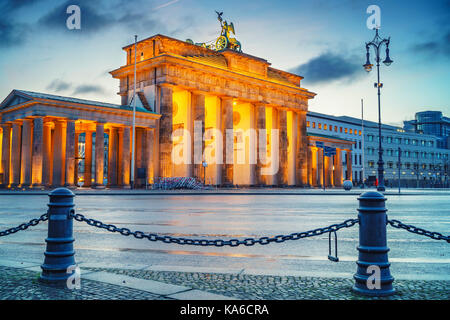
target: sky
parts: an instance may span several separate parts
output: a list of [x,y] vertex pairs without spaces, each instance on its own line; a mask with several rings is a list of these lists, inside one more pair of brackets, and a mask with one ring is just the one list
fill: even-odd
[[[373,85],[376,80],[376,69],[368,74],[362,66],[366,60],[365,43],[373,39],[374,31],[368,29],[366,22],[370,15],[366,11],[370,5],[377,5],[381,10],[380,35],[384,38],[390,37],[390,55],[394,63],[388,67],[382,65],[380,70],[383,86],[381,96],[382,122],[401,126],[402,121],[413,119],[416,111],[437,110],[450,117],[450,0],[389,0],[385,1],[343,0],[281,0],[275,1],[255,0],[132,0],[0,0],[0,102],[14,89],[20,89],[120,104],[119,83],[108,72],[125,64],[126,54],[121,48],[133,43],[135,33],[140,40],[159,33],[182,40],[191,39],[195,42],[205,42],[216,38],[221,31],[215,10],[224,12],[223,18],[235,25],[236,37],[241,43],[243,52],[268,60],[272,67],[302,75],[302,86],[318,95],[309,102],[309,110],[334,115],[361,117],[361,99],[364,99],[364,119],[378,121],[377,91]],[[68,30],[66,9],[71,5],[78,5],[81,10],[81,30]],[[371,50],[371,62],[374,63],[374,52]],[[380,59],[386,58],[384,48]]]

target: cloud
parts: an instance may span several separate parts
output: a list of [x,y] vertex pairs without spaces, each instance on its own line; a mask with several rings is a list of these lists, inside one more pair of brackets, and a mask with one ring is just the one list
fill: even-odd
[[412,46],[412,49],[421,53],[423,53],[434,57],[442,55],[450,59],[450,30],[442,34],[440,38],[433,40],[422,42],[417,43]]
[[92,93],[103,94],[105,93],[105,91],[101,86],[97,85],[80,85],[76,87],[73,93],[73,95],[82,94]]
[[24,43],[27,37],[29,29],[27,25],[23,24],[15,23],[11,23],[6,19],[0,18],[0,48],[6,48],[18,46]]
[[1,7],[0,6],[2,14],[6,16],[5,12],[9,12],[19,9],[23,7],[29,6],[39,1],[37,0],[4,0],[2,1],[3,3]]
[[72,84],[59,79],[55,79],[48,85],[46,89],[48,90],[52,90],[56,92],[66,91],[70,89],[72,86]]
[[314,83],[322,83],[331,82],[337,80],[344,80],[346,79],[351,81],[363,73],[362,63],[359,63],[358,57],[352,55],[347,57],[336,53],[325,52],[307,62],[298,66],[290,71],[305,77],[305,82]]

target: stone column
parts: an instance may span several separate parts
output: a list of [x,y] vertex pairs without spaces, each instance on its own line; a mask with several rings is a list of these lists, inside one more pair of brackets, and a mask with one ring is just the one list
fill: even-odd
[[118,160],[117,157],[118,151],[117,128],[111,127],[110,126],[109,133],[108,156],[108,186],[118,186],[117,175],[118,170],[117,165]]
[[35,188],[41,187],[42,183],[43,171],[43,149],[44,151],[43,144],[44,126],[43,117],[37,117],[39,118],[34,118],[33,123],[32,153],[32,187]]
[[66,137],[66,153],[65,158],[66,156],[65,177],[65,187],[73,188],[77,182],[75,179],[75,135],[75,120],[67,120]]
[[287,114],[285,109],[277,109],[278,117],[279,141],[279,164],[278,181],[278,185],[288,185],[288,172],[287,168],[288,163],[287,154],[288,141],[287,134]]
[[138,168],[143,168],[143,159],[142,155],[143,151],[143,133],[141,128],[136,128],[135,143],[135,162],[134,171],[135,169],[134,175],[135,179],[134,180],[134,187],[141,187],[142,185],[142,178],[138,178]]
[[193,93],[191,101],[192,105],[193,116],[194,126],[194,131],[191,135],[192,139],[192,163],[194,167],[193,174],[196,179],[203,182],[204,176],[204,172],[202,164],[203,160],[205,145],[203,137],[205,132],[205,95],[196,93]]
[[334,157],[334,168],[335,166],[334,175],[334,185],[338,187],[341,187],[342,185],[342,159],[341,150],[342,149],[336,148],[336,154]]
[[323,148],[318,148],[317,154],[318,164],[317,168],[318,176],[318,182],[319,186],[323,187],[324,183],[324,161],[323,152]]
[[43,154],[42,177],[42,182],[44,186],[50,186],[52,182],[53,161],[52,160],[52,130],[53,122],[48,121],[44,122],[43,139]]
[[347,179],[352,181],[352,154],[351,150],[346,150],[347,162]]
[[171,177],[173,173],[172,151],[173,147],[172,141],[173,121],[173,91],[172,87],[168,86],[161,86],[160,109],[161,116],[160,121],[160,132],[159,136],[160,152],[160,168],[159,172],[162,177]]
[[256,139],[257,149],[256,153],[255,182],[256,185],[265,185],[265,177],[261,175],[262,168],[263,168],[265,163],[267,163],[267,143],[266,120],[266,110],[264,104],[255,104],[256,122]]
[[154,155],[153,156],[154,136],[154,129],[148,128],[146,128],[145,133],[145,140],[144,159],[147,171],[147,179],[146,183],[154,183],[154,169],[153,171],[154,165],[153,161]]
[[298,117],[297,137],[296,160],[296,164],[297,184],[301,186],[306,186],[308,183],[308,174],[307,165],[308,167],[307,159],[308,141],[307,143],[306,111],[302,111],[297,113]]
[[123,127],[119,127],[118,129],[117,127],[117,146],[118,150],[117,157],[117,185],[119,186],[123,186],[123,137],[124,129]]
[[86,131],[85,134],[85,147],[84,168],[84,182],[83,187],[91,187],[92,183],[92,132],[90,131]]
[[320,183],[318,180],[318,157],[318,150],[320,150],[316,147],[311,147],[312,155],[311,162],[312,168],[311,173],[312,175],[311,180],[312,186],[317,187]]
[[130,164],[131,154],[131,128],[129,127],[124,127],[123,129],[122,138],[123,136],[122,145],[121,165],[122,171],[122,180],[123,188],[125,188],[129,189],[130,187],[130,170],[131,162]]
[[79,173],[78,168],[79,170],[79,156],[80,158],[79,151],[79,137],[80,133],[79,132],[75,132],[75,143],[74,147],[75,155],[74,176],[74,180],[75,186],[78,186]]
[[10,166],[11,144],[11,124],[2,124],[3,135],[2,136],[2,156],[1,161],[2,167],[3,179],[1,182],[1,186],[2,188],[6,188],[9,186],[10,182]]
[[12,130],[11,149],[11,168],[10,166],[11,174],[10,172],[11,177],[10,181],[11,187],[15,187],[19,186],[20,182],[21,155],[21,150],[22,130],[20,122],[14,122]]
[[233,185],[233,173],[234,151],[234,134],[228,134],[227,131],[233,131],[233,98],[229,97],[221,98],[222,106],[222,116],[221,120],[222,136],[223,134],[222,141],[223,155],[222,159],[223,161],[222,170],[222,185],[227,186]]
[[328,164],[329,180],[329,186],[332,187],[334,186],[334,176],[333,165],[334,161],[333,156],[327,158],[329,158]]
[[22,123],[22,134],[21,157],[20,183],[20,187],[31,187],[31,165],[32,157],[31,159],[32,153],[32,119],[24,119]]
[[65,174],[66,138],[66,129],[67,125],[64,120],[56,120],[55,125],[53,143],[53,172],[52,185],[56,187],[64,185],[65,179]]
[[308,186],[312,186],[313,184],[313,151],[314,153],[313,148],[312,146],[307,146],[307,166]]
[[95,152],[95,173],[94,188],[104,188],[104,151],[105,153],[104,146],[104,123],[97,123],[96,126]]

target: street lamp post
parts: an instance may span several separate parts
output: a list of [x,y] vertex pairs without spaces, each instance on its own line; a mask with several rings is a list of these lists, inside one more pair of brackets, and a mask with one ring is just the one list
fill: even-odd
[[383,39],[379,36],[378,27],[374,38],[371,42],[366,43],[366,53],[367,61],[363,66],[367,72],[371,71],[373,66],[370,62],[370,47],[374,48],[376,58],[377,74],[377,83],[374,84],[377,89],[378,93],[378,114],[379,122],[378,120],[379,138],[379,147],[378,174],[378,182],[377,191],[385,191],[384,178],[384,164],[382,156],[383,154],[382,146],[381,125],[381,105],[380,99],[381,89],[383,85],[380,81],[380,49],[384,43],[386,47],[386,57],[383,62],[387,67],[393,62],[389,56],[389,51],[390,37],[387,39]]

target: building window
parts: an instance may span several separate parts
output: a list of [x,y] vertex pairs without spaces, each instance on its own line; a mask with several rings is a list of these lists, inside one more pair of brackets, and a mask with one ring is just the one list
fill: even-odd
[[374,137],[373,135],[369,135],[367,136],[368,140],[368,141],[372,142]]
[[372,168],[374,167],[374,161],[369,161],[368,164],[369,167]]
[[350,129],[350,134],[353,134],[353,129]]
[[406,138],[405,140],[405,144],[408,145],[410,144],[410,139]]
[[362,134],[361,130],[359,130],[359,136],[363,135]]
[[338,132],[338,127],[336,125],[334,128],[335,132]]
[[346,135],[348,132],[348,128],[347,129],[346,127],[344,131]]
[[318,125],[318,129],[322,129],[322,124],[320,122]]
[[327,124],[324,124],[324,130],[327,130]]
[[333,131],[333,126],[331,124],[329,127],[330,132],[331,131]]
[[307,121],[307,127],[310,127],[310,123],[311,122]]
[[340,133],[344,132],[343,131],[343,129],[344,128],[340,127]]
[[392,143],[392,137],[387,137],[387,143]]

